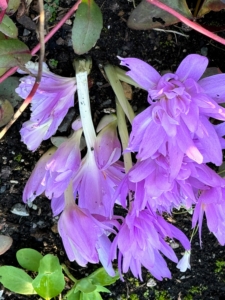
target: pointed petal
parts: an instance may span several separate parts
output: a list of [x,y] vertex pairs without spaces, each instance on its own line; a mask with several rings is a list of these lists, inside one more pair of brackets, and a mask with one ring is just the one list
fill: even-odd
[[208,64],[208,60],[206,57],[196,54],[191,54],[184,58],[184,59],[179,66],[175,74],[179,76],[179,78],[181,81],[185,81],[187,78],[191,78],[197,81],[200,79],[206,68]]

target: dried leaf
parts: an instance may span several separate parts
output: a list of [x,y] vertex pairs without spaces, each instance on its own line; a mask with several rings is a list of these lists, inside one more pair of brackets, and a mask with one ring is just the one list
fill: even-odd
[[204,17],[203,16],[211,11],[219,11],[223,9],[225,9],[225,4],[223,3],[219,0],[205,0],[202,5],[200,10],[199,11],[197,15],[197,19],[198,18]]
[[13,241],[11,237],[2,235],[0,235],[0,255],[4,254],[11,246]]
[[8,100],[4,99],[0,99],[0,127],[4,126],[5,125],[9,122],[12,117],[14,113],[14,112],[13,108],[11,104]]
[[[127,23],[130,28],[138,30],[145,30],[153,28],[159,28],[171,25],[180,21],[177,18],[165,11],[161,9],[156,6],[151,4],[145,0],[143,0],[133,11],[130,16]],[[189,9],[185,0],[160,0],[165,4],[171,7],[186,17],[191,19],[192,15]]]

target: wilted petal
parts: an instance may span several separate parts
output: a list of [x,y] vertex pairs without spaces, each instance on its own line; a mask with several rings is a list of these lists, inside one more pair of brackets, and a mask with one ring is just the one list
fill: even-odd
[[179,268],[181,272],[185,272],[187,269],[191,269],[190,262],[190,257],[191,251],[185,251],[185,252],[181,260],[178,262],[177,266],[178,270]]
[[[152,67],[148,64],[139,59],[135,58],[124,58],[118,57],[121,61],[121,65],[128,67],[131,70],[126,73],[129,76],[135,81],[142,87],[146,90],[152,89],[152,88],[156,86],[157,83],[160,78],[160,74]],[[138,64],[138,69],[137,67]]]

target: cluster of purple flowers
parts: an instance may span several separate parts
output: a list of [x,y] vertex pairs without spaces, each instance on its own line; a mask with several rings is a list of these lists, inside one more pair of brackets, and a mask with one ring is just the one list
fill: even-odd
[[[137,161],[126,175],[123,165],[120,161],[121,149],[116,130],[116,118],[105,124],[94,138],[94,147],[87,147],[87,154],[82,158],[80,152],[80,140],[82,133],[82,122],[78,119],[72,124],[73,134],[56,149],[50,149],[39,161],[25,187],[23,197],[24,202],[32,201],[43,192],[51,201],[54,215],[61,214],[58,224],[58,230],[69,258],[84,267],[88,262],[95,263],[101,262],[109,274],[113,275],[112,261],[117,258],[120,274],[125,273],[130,269],[135,276],[142,279],[141,267],[145,267],[158,279],[171,276],[163,255],[173,261],[178,262],[176,255],[166,239],[178,239],[185,249],[185,254],[177,266],[182,272],[191,267],[189,263],[191,247],[189,239],[178,229],[163,218],[164,213],[171,214],[173,210],[183,208],[190,210],[194,207],[192,226],[199,225],[200,241],[203,216],[205,212],[209,230],[216,236],[221,245],[225,245],[225,180],[206,165],[211,162],[218,166],[222,164],[222,151],[225,147],[224,139],[225,131],[224,123],[215,125],[209,119],[225,121],[225,110],[219,103],[225,102],[225,74],[219,74],[201,79],[208,63],[207,58],[196,54],[186,56],[174,74],[168,73],[162,76],[151,66],[136,58],[121,58],[121,64],[131,69],[127,74],[148,92],[148,101],[150,105],[133,120],[129,143],[126,151],[135,152]],[[76,78],[62,79],[46,69],[40,88],[33,101],[31,119],[25,123],[21,131],[22,139],[31,150],[35,150],[43,139],[49,138],[55,131],[70,107],[73,106],[73,95],[76,90]],[[26,97],[32,86],[33,78],[28,76],[23,79],[17,91],[22,97]],[[113,209],[115,204],[123,206],[126,212],[126,217],[114,216]],[[108,236],[112,234],[116,235],[112,243]],[[34,136],[41,133],[39,137]]]

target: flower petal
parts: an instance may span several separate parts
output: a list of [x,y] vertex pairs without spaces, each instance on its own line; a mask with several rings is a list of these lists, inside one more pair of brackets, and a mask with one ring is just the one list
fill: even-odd
[[191,78],[197,81],[200,79],[206,68],[208,64],[208,60],[206,57],[196,54],[191,54],[184,58],[184,59],[180,64],[175,74],[179,76],[179,78],[181,81],[185,81],[187,78]]
[[135,58],[124,58],[118,57],[121,61],[121,65],[128,67],[131,70],[126,73],[129,76],[135,81],[142,87],[146,90],[148,90],[156,86],[157,83],[161,76],[160,75],[155,69],[148,64],[139,59]]
[[225,74],[219,74],[211,76],[210,76],[203,79],[198,82],[200,86],[204,89],[204,91],[207,95],[211,97],[218,103],[224,103],[225,101],[225,90],[224,86],[225,80]]

